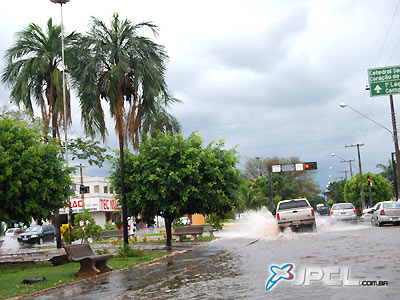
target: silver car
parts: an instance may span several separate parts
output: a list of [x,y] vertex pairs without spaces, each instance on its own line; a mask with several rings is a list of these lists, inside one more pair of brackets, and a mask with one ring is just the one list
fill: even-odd
[[350,203],[335,203],[331,208],[330,215],[333,220],[338,221],[347,221],[355,223],[357,223],[357,219],[356,210],[352,204]]
[[374,207],[374,211],[371,220],[371,224],[377,226],[383,226],[383,224],[385,224],[390,223],[394,225],[396,224],[400,224],[400,202],[386,201],[384,202],[380,202]]

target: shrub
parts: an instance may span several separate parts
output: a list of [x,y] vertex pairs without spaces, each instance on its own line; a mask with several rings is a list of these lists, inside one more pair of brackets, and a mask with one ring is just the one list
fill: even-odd
[[127,244],[125,244],[121,246],[116,250],[116,256],[121,257],[137,257],[141,255],[142,253],[140,250],[132,248]]
[[111,253],[106,249],[97,249],[99,250],[95,250],[95,253],[98,255],[107,254]]
[[96,225],[96,223],[94,219],[88,211],[84,211],[84,213],[79,213],[75,215],[75,219],[74,222],[77,227],[78,227],[77,232],[77,238],[82,239],[82,243],[85,238],[87,238],[100,239],[100,232],[102,228],[98,225]]
[[[68,230],[69,224],[64,224],[60,227],[60,231],[62,239],[64,243],[69,243],[69,232]],[[71,240],[73,241],[77,240],[77,233],[75,229],[71,225]]]
[[115,224],[111,221],[107,221],[109,222],[106,222],[104,226],[104,230],[116,230],[117,228],[116,224]]

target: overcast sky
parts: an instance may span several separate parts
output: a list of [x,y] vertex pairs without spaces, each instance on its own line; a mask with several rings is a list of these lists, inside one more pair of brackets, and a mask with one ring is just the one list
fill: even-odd
[[[174,106],[171,112],[182,124],[184,137],[197,130],[207,143],[224,138],[228,149],[236,146],[241,156],[241,168],[249,157],[285,157],[298,156],[302,161],[318,161],[317,179],[322,186],[342,175],[339,171],[349,170],[347,165],[330,154],[335,153],[346,159],[357,159],[356,148],[345,148],[345,145],[364,143],[361,154],[363,172],[377,172],[376,164],[387,163],[394,148],[390,133],[349,109],[339,107],[339,103],[344,102],[372,118],[391,130],[389,96],[371,97],[364,87],[368,84],[367,68],[400,65],[400,17],[399,0],[326,0],[222,1],[173,1],[157,0],[135,1],[120,0],[106,1],[72,0],[63,7],[64,23],[67,32],[73,31],[86,32],[91,15],[108,23],[114,11],[135,23],[150,21],[159,26],[159,35],[154,41],[165,46],[170,59],[167,68],[167,83],[174,96],[184,103]],[[15,42],[15,33],[33,22],[43,27],[51,16],[56,24],[60,22],[60,7],[47,0],[15,0],[3,1],[0,13],[0,56],[4,56],[5,51]],[[80,111],[75,105],[72,135],[81,135]],[[0,105],[7,104],[9,91],[3,84],[0,88]],[[107,144],[112,148],[118,148],[115,136],[110,136]],[[399,96],[394,96],[396,112],[400,109]],[[111,134],[115,125],[110,118],[107,125]],[[95,174],[94,168],[86,168],[88,173]],[[5,63],[1,60],[1,73]]]

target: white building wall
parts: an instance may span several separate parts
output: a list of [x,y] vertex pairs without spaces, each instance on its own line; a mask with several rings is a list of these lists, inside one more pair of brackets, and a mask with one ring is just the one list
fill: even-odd
[[92,217],[95,219],[96,224],[102,227],[104,227],[104,226],[106,222],[106,217],[104,212],[91,212]]

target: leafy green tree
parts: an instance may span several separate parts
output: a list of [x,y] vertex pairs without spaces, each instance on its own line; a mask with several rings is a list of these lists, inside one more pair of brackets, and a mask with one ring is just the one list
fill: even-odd
[[266,205],[267,202],[265,194],[262,190],[263,186],[260,182],[257,186],[255,182],[249,181],[246,177],[241,177],[239,189],[239,203],[240,207],[239,212],[242,212],[248,209],[258,209]]
[[69,175],[69,170],[66,170],[63,164],[63,160],[60,156],[58,146],[53,143],[44,144],[40,142],[41,138],[40,127],[29,126],[25,121],[19,123],[3,115],[0,119],[0,198],[2,202],[2,208],[0,211],[0,219],[9,222],[13,220],[27,224],[31,223],[31,219],[50,219],[51,213],[64,205],[70,192],[71,181]]
[[[167,246],[171,246],[171,223],[178,216],[197,213],[208,214],[215,213],[221,217],[234,208],[238,194],[239,179],[240,171],[234,168],[238,160],[235,150],[224,150],[222,142],[204,147],[201,137],[196,134],[191,134],[186,140],[179,134],[174,136],[170,135],[165,136],[160,133],[156,138],[144,137],[137,154],[126,153],[126,187],[129,212],[133,215],[140,214],[144,221],[151,222],[157,214],[165,218],[167,237]],[[119,162],[115,160],[113,173],[111,177],[112,183],[117,192],[121,190],[121,180]]]
[[109,160],[113,157],[106,153],[107,149],[100,146],[100,142],[98,141],[91,140],[79,138],[70,139],[68,145],[68,149],[71,156],[72,161],[76,159],[85,160],[91,165],[95,164],[99,167],[102,167],[105,161],[105,160]]
[[317,204],[321,204],[325,203],[324,199],[325,198],[320,195],[312,195],[306,199],[310,200],[309,201],[312,207],[316,208]]
[[138,35],[138,30],[144,28],[150,29],[156,36],[158,28],[151,23],[132,24],[129,20],[120,20],[118,14],[114,14],[109,26],[100,20],[92,17],[92,25],[90,31],[81,37],[79,46],[72,62],[71,72],[79,96],[83,122],[86,133],[93,135],[99,132],[104,140],[106,133],[106,129],[101,101],[103,99],[108,103],[110,112],[115,121],[115,128],[119,141],[121,172],[121,199],[123,219],[124,237],[124,242],[128,243],[126,204],[125,192],[124,149],[128,138],[132,141],[134,147],[138,148],[142,122],[142,111],[151,111],[150,107],[160,96],[166,104],[171,98],[167,90],[167,86],[164,79],[165,73],[165,64],[167,57],[163,46],[158,45],[148,38]]
[[[392,187],[390,182],[382,177],[382,175],[378,174],[366,173],[368,174],[363,174],[363,179],[365,196],[365,200],[367,205],[369,204],[369,196],[367,180],[367,176],[369,175],[371,179],[372,184],[371,188],[372,196],[372,202],[374,206],[377,202],[390,200],[392,196]],[[360,179],[360,175],[358,174],[352,177],[351,180],[346,182],[344,189],[344,198],[345,202],[349,202],[353,204],[357,209],[361,208],[361,196]]]
[[343,202],[345,198],[344,195],[344,190],[346,182],[346,180],[341,180],[339,181],[331,182],[328,187],[327,190],[327,195],[331,201],[332,200],[334,204],[335,203]]
[[[43,122],[44,137],[47,139],[47,135],[51,125],[53,139],[59,135],[59,129],[64,111],[62,85],[62,73],[60,66],[62,62],[61,49],[61,27],[52,23],[51,17],[47,23],[46,31],[44,32],[38,25],[31,23],[23,30],[17,33],[17,39],[15,43],[6,53],[6,65],[2,75],[2,81],[11,87],[11,98],[14,103],[23,107],[31,113],[35,104],[40,107],[41,115]],[[65,37],[65,52],[66,62],[71,55],[71,48],[78,38],[78,34],[73,32]],[[71,122],[70,101],[69,88],[66,89],[67,121]]]

